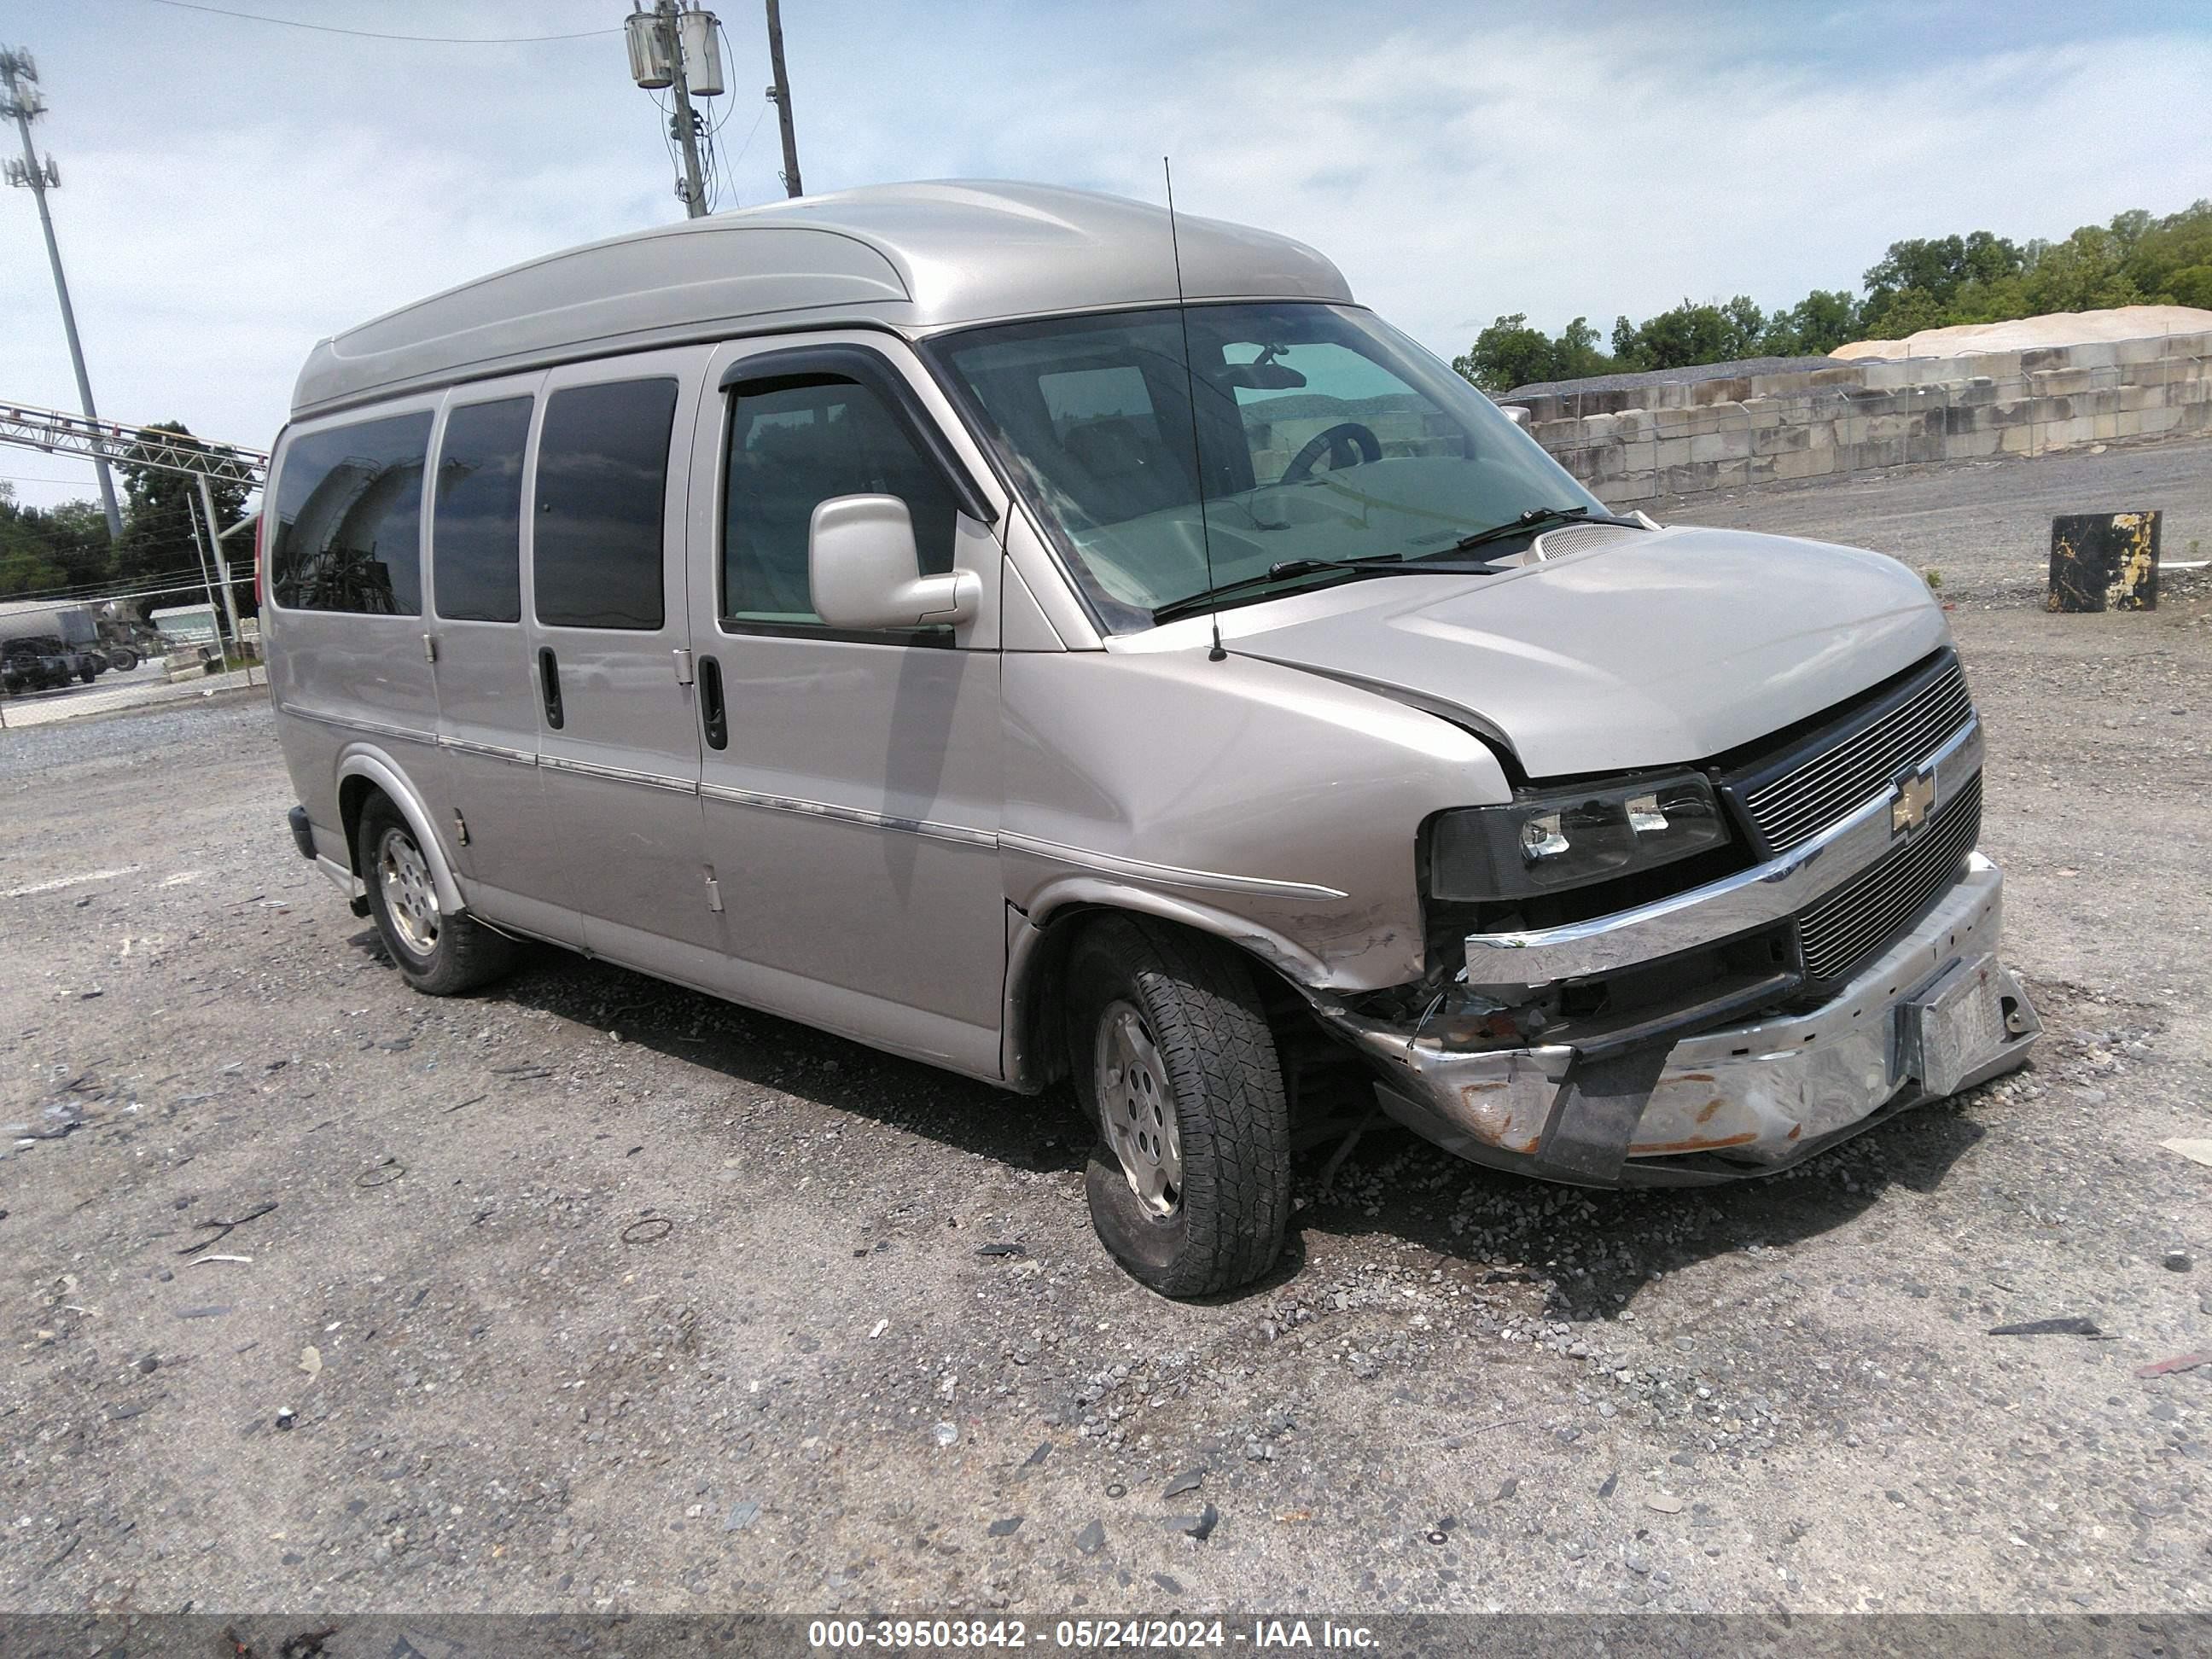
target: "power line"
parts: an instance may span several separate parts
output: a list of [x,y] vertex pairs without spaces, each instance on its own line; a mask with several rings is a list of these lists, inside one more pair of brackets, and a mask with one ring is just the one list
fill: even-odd
[[605,28],[566,33],[523,37],[441,37],[368,31],[270,16],[196,3],[196,0],[150,0],[154,3],[180,9],[336,35],[383,40],[432,44],[489,45],[531,44],[580,40],[621,33],[621,28]]
[[[0,594],[0,606],[29,604],[57,606],[82,604],[88,605],[153,596],[200,588],[205,585],[205,572],[197,569],[176,572],[173,580],[161,574],[121,579],[100,586],[86,585],[82,591],[40,590]],[[253,579],[249,575],[234,575],[231,586],[245,586]]]

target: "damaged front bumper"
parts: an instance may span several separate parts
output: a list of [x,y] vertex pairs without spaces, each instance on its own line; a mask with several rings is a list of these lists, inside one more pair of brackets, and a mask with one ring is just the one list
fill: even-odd
[[1553,1180],[1597,1186],[1711,1183],[1773,1172],[1910,1107],[1954,1094],[2023,1064],[2040,1024],[2022,986],[1995,956],[2001,923],[2002,877],[1995,864],[1973,854],[1962,875],[1918,923],[1817,1010],[1709,1030],[1592,1065],[1566,1044],[1458,1051],[1335,1006],[1317,1005],[1325,1020],[1375,1062],[1379,1104],[1416,1133],[1474,1162]]

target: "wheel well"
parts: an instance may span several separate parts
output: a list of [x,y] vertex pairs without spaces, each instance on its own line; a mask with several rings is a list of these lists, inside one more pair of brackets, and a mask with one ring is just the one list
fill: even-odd
[[1035,948],[1023,990],[1020,1053],[1028,1058],[1029,1082],[1042,1089],[1070,1075],[1065,1017],[1065,969],[1074,945],[1088,928],[1110,918],[1131,918],[1152,927],[1182,928],[1231,950],[1249,969],[1281,1060],[1295,1115],[1315,1110],[1344,1078],[1366,1076],[1364,1061],[1322,1026],[1306,998],[1288,981],[1277,966],[1235,939],[1139,911],[1085,903],[1057,911],[1045,925],[1045,937]]
[[368,777],[355,774],[340,781],[338,798],[340,823],[344,840],[348,866],[356,876],[361,875],[356,848],[359,821],[370,797],[380,795],[384,793]]

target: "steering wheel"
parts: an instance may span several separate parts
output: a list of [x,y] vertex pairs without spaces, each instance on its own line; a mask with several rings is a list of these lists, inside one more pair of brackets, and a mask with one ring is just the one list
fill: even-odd
[[1382,459],[1382,447],[1376,436],[1367,425],[1344,421],[1314,434],[1297,452],[1279,482],[1286,484],[1305,482],[1324,451],[1330,454],[1333,466],[1347,451],[1356,449],[1361,464],[1373,463]]

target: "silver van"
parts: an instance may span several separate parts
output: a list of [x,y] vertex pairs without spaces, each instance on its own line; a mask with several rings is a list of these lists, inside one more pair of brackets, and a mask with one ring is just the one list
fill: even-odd
[[1984,739],[1941,611],[1913,572],[1874,552],[1613,514],[1488,400],[1356,301],[1327,258],[1286,238],[1069,189],[946,182],[854,191],[702,219],[570,250],[423,301],[316,346],[276,450],[261,537],[265,635],[299,847],[350,895],[417,989],[449,995],[490,981],[524,938],[552,942],[1024,1093],[1068,1079],[1100,1132],[1086,1186],[1099,1237],[1134,1276],[1170,1295],[1218,1292],[1264,1273],[1283,1237],[1298,1113],[1354,1070],[1381,1110],[1479,1164],[1581,1185],[1711,1183],[1775,1171],[1892,1115],[2021,1064],[2039,1022],[1997,956],[2001,876],[1977,848]]

